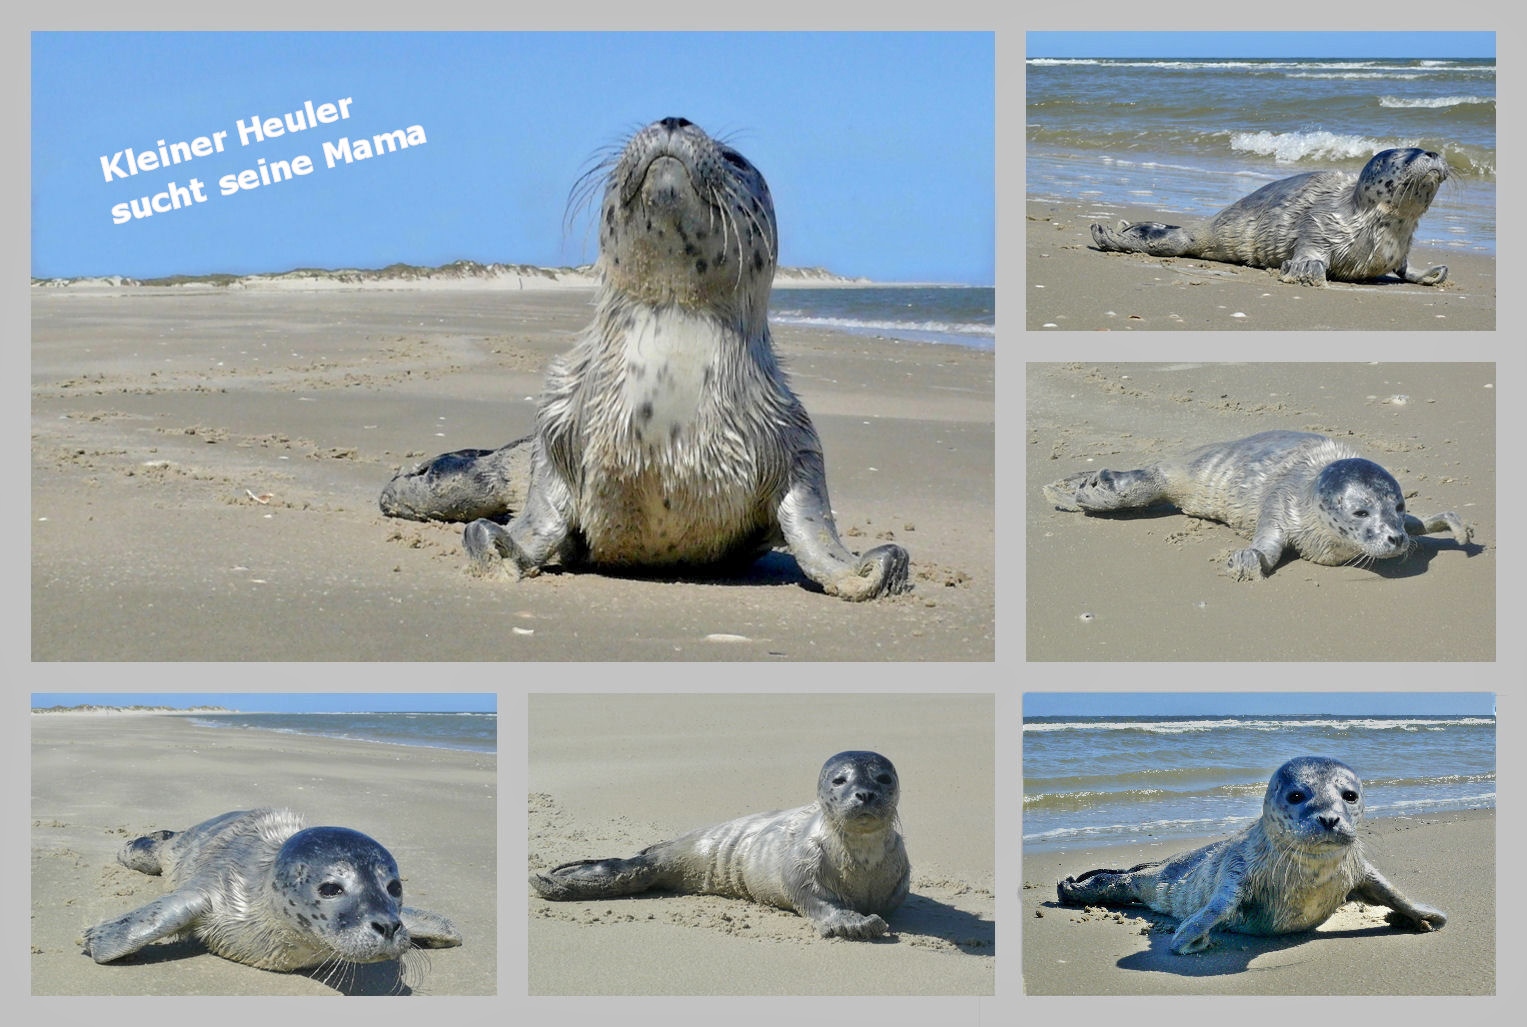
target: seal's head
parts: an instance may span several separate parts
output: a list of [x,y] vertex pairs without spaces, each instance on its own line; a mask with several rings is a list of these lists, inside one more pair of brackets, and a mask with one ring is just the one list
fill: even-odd
[[704,312],[726,311],[763,318],[775,268],[778,240],[772,199],[762,174],[738,151],[715,140],[685,118],[668,117],[647,126],[631,138],[606,178],[600,218],[600,269],[605,285],[640,303],[659,306],[669,304]]
[[1321,757],[1298,757],[1287,762],[1272,775],[1264,799],[1263,828],[1281,842],[1299,850],[1346,849],[1357,840],[1356,828],[1364,809],[1362,783],[1354,771],[1337,760]]
[[411,948],[411,938],[401,919],[402,889],[396,864],[389,852],[375,840],[357,831],[336,827],[312,827],[294,834],[282,845],[272,870],[273,908],[333,949],[331,956],[355,963],[370,963],[399,958]]
[[885,757],[872,751],[846,751],[833,756],[825,763],[819,776],[818,800],[823,812],[848,830],[878,831],[895,822],[899,791],[899,779],[893,764]]
[[[1327,559],[1315,561],[1330,564],[1361,558],[1388,559],[1408,552],[1411,542],[1405,528],[1405,502],[1403,492],[1394,477],[1378,464],[1363,458],[1348,458],[1333,461],[1322,468],[1312,483],[1315,503],[1325,527],[1329,530]],[[1338,539],[1350,548],[1350,552],[1338,552]]]
[[1406,219],[1419,219],[1433,200],[1442,182],[1449,177],[1450,167],[1439,153],[1418,148],[1397,148],[1382,151],[1371,158],[1360,174],[1355,188],[1354,197],[1359,207],[1373,207]]

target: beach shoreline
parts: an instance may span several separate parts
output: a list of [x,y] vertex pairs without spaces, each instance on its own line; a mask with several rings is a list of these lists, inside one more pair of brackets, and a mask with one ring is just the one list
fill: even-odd
[[1496,818],[1494,808],[1424,815],[1372,818],[1359,830],[1367,857],[1395,886],[1415,900],[1444,910],[1450,919],[1442,930],[1423,935],[1389,928],[1378,908],[1349,902],[1315,932],[1269,938],[1218,932],[1208,952],[1185,956],[1172,955],[1168,946],[1177,921],[1139,906],[1102,909],[1061,906],[1054,890],[1059,879],[1099,867],[1124,868],[1196,848],[1216,837],[1102,847],[1075,846],[1022,853],[1023,976],[1026,995],[1493,995],[1495,991]]
[[[202,728],[174,715],[116,716],[32,715],[31,725],[31,987],[33,995],[333,995],[320,971],[277,974],[213,956],[195,941],[179,942],[115,964],[95,964],[80,951],[83,930],[166,894],[166,882],[117,865],[115,854],[126,840],[160,829],[181,830],[227,811],[268,806],[295,808],[311,826],[330,824],[354,828],[379,840],[398,860],[409,904],[443,913],[456,922],[465,940],[460,947],[431,952],[413,991],[433,995],[490,995],[497,994],[496,755],[246,729]],[[356,971],[350,991],[388,993],[396,988],[396,964],[374,964]]]
[[1374,283],[1332,283],[1320,288],[1281,283],[1274,272],[1195,258],[1161,258],[1138,254],[1102,253],[1089,234],[1092,222],[1157,221],[1163,214],[1143,208],[1052,201],[1027,198],[1025,326],[1030,331],[1211,330],[1238,331],[1295,330],[1465,330],[1494,331],[1496,323],[1496,259],[1491,255],[1429,247],[1414,251],[1415,264],[1447,264],[1449,279],[1442,287],[1412,285],[1393,278]]

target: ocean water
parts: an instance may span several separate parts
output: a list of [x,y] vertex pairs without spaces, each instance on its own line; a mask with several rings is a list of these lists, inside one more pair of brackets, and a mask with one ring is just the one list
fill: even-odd
[[423,747],[455,749],[489,753],[497,751],[496,714],[476,712],[448,713],[416,713],[383,712],[379,713],[255,713],[193,714],[186,719],[197,726],[235,730],[254,729],[294,734]]
[[1028,851],[1228,834],[1259,818],[1267,781],[1278,766],[1297,755],[1331,756],[1353,768],[1364,781],[1366,816],[1376,817],[1495,807],[1495,719],[1486,717],[1350,717],[1312,715],[1281,717],[1026,717],[1023,726],[1023,846]]
[[1417,146],[1443,153],[1454,171],[1418,228],[1416,244],[1494,254],[1495,248],[1496,137],[1496,70],[1494,60],[1249,60],[1029,59],[1026,71],[1026,186],[1029,197],[1085,203],[1097,213],[1127,205],[1197,218],[1209,215],[1269,182],[1303,172],[1339,168],[1356,172],[1380,149]]
[[775,288],[771,295],[770,318],[773,323],[823,327],[864,335],[947,344],[990,350],[995,346],[995,289],[984,287],[942,286],[876,286],[857,288]]

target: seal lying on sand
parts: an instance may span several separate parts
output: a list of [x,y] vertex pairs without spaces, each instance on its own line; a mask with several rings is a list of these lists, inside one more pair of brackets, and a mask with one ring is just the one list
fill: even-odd
[[1188,256],[1278,270],[1280,281],[1320,286],[1328,280],[1360,282],[1394,272],[1406,282],[1438,286],[1447,279],[1448,267],[1438,266],[1421,271],[1409,266],[1408,257],[1415,229],[1451,169],[1437,152],[1408,148],[1384,150],[1371,158],[1359,175],[1338,171],[1305,173],[1270,183],[1218,213],[1208,222],[1188,229],[1154,222],[1120,222],[1117,229],[1095,223],[1090,228],[1095,243],[1103,251],[1141,252],[1155,256]]
[[1413,536],[1447,529],[1461,545],[1471,540],[1471,530],[1451,511],[1423,519],[1407,514],[1401,486],[1382,466],[1360,457],[1352,447],[1319,434],[1279,430],[1205,446],[1135,471],[1082,471],[1042,487],[1044,496],[1059,509],[1093,513],[1174,504],[1188,515],[1221,521],[1253,537],[1252,545],[1232,553],[1224,569],[1236,580],[1254,580],[1270,574],[1289,547],[1311,562],[1330,566],[1404,556],[1415,543]]
[[[908,553],[897,545],[879,546],[857,557],[838,538],[828,497],[822,449],[815,429],[776,360],[766,316],[778,249],[773,204],[764,178],[744,157],[683,118],[666,118],[636,133],[607,175],[600,221],[599,286],[594,323],[550,369],[533,436],[500,449],[451,452],[396,476],[381,493],[382,512],[411,519],[470,520],[463,542],[476,572],[529,576],[554,559],[620,570],[746,564],[775,546],[787,545],[806,575],[831,594],[858,601],[907,590]],[[529,466],[528,494],[507,527],[497,522],[511,509],[524,464]]]
[[1363,810],[1362,785],[1357,775],[1341,762],[1323,757],[1298,757],[1278,768],[1268,784],[1261,819],[1233,837],[1161,862],[1145,863],[1127,870],[1093,870],[1058,882],[1058,901],[1071,905],[1139,903],[1182,920],[1170,946],[1175,954],[1195,953],[1211,945],[1210,932],[1217,928],[1243,934],[1278,935],[1314,929],[1350,899],[1392,908],[1387,920],[1395,926],[1424,932],[1442,928],[1448,919],[1441,911],[1411,901],[1398,891],[1363,857],[1355,832]]
[[175,890],[138,909],[86,930],[84,950],[100,964],[120,959],[153,942],[191,932],[219,956],[264,969],[286,971],[317,966],[330,962],[372,963],[399,958],[412,947],[439,948],[461,945],[461,936],[451,921],[440,915],[402,906],[402,889],[395,860],[380,844],[358,831],[335,827],[304,828],[302,818],[290,810],[261,809],[226,813],[181,832],[161,831],[128,843],[117,856],[123,865],[150,875],[163,874]]
[[870,940],[890,930],[883,917],[902,904],[909,890],[910,868],[897,821],[899,781],[891,761],[874,752],[850,751],[831,756],[819,775],[816,802],[793,810],[750,815],[645,848],[634,857],[576,861],[530,877],[530,885],[541,897],[557,901],[595,899],[635,894],[652,889],[734,897],[793,910],[810,920],[822,936]]

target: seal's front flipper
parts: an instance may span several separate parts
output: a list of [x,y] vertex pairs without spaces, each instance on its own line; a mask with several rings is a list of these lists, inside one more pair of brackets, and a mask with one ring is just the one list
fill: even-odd
[[1324,286],[1327,282],[1327,263],[1324,259],[1313,257],[1297,257],[1284,262],[1280,267],[1279,280],[1285,283]]
[[85,933],[83,951],[98,963],[107,963],[127,956],[158,940],[169,938],[187,929],[201,916],[211,910],[213,904],[206,896],[188,892],[173,892],[116,919],[90,927]]
[[400,911],[400,919],[409,933],[413,946],[421,948],[446,948],[462,945],[461,934],[452,921],[442,915],[405,906]]
[[1472,540],[1472,529],[1463,522],[1455,512],[1449,511],[1423,519],[1406,514],[1404,524],[1407,534],[1415,536],[1447,530],[1461,546],[1468,543]]
[[1376,905],[1389,907],[1392,911],[1386,918],[1392,925],[1424,932],[1440,929],[1447,923],[1447,917],[1443,912],[1432,907],[1413,902],[1390,884],[1371,864],[1366,866],[1364,879],[1349,893],[1349,898]]
[[1410,266],[1407,261],[1406,265],[1400,269],[1400,275],[1406,282],[1431,286],[1441,286],[1447,279],[1449,268],[1444,265],[1434,266],[1424,271],[1420,271]]
[[820,453],[808,450],[796,453],[790,486],[779,506],[776,517],[784,540],[803,571],[829,593],[851,601],[861,601],[910,591],[908,554],[902,547],[893,544],[874,548],[859,556],[848,550],[839,538],[827,496],[825,471]]

